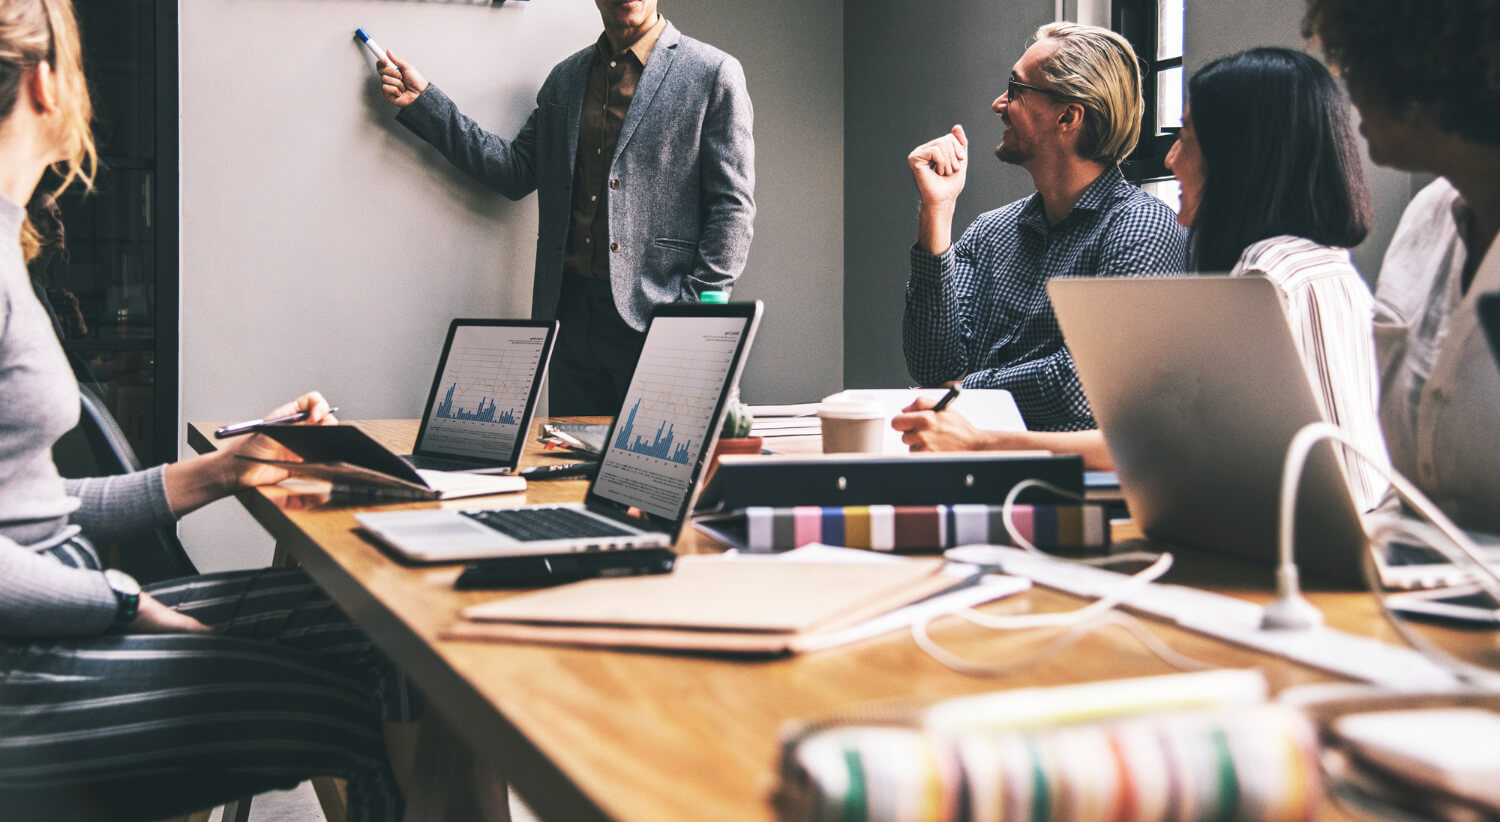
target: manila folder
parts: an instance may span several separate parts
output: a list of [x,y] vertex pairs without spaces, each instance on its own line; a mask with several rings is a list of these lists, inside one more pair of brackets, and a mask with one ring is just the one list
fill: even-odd
[[466,608],[465,619],[444,632],[445,638],[502,640],[554,644],[764,655],[795,653],[808,640],[826,632],[847,628],[966,582],[939,572],[944,562],[935,558],[886,563],[784,562],[772,557],[708,556],[680,556],[672,574],[591,580]]

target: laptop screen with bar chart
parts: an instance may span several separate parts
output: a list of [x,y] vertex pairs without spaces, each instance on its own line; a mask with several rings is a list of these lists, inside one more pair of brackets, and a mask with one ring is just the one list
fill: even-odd
[[451,322],[427,402],[411,460],[420,467],[455,470],[494,468],[514,470],[520,458],[556,336],[557,322],[518,320],[458,319]]
[[743,365],[743,355],[750,342],[758,315],[757,304],[731,304],[714,311],[708,306],[662,307],[656,311],[619,415],[607,438],[601,468],[587,498],[588,506],[605,505],[621,510],[636,509],[661,524],[680,524],[689,509],[706,458],[705,447],[711,445],[718,433],[714,426]]
[[[726,401],[741,373],[763,309],[759,302],[719,304],[671,304],[655,308],[638,362],[619,413],[606,440],[602,462],[584,503],[537,504],[472,511],[433,509],[360,513],[355,517],[372,536],[405,558],[425,562],[646,547],[669,547],[677,541],[697,494],[725,412]],[[465,414],[488,413],[490,404],[460,403],[456,389],[453,409],[463,408]]]

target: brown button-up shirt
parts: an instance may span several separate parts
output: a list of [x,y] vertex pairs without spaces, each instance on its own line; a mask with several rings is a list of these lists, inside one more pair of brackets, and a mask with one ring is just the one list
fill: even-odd
[[596,43],[596,56],[583,100],[572,194],[571,225],[564,260],[564,273],[605,280],[609,279],[609,224],[607,208],[608,174],[623,123],[646,62],[666,25],[666,19],[658,14],[657,23],[634,43],[614,54],[606,34],[602,34]]

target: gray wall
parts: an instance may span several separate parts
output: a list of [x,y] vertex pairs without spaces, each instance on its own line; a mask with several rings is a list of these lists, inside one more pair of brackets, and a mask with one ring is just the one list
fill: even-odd
[[802,402],[828,395],[842,387],[844,350],[843,302],[844,164],[843,0],[754,0],[661,0],[660,8],[682,31],[734,54],[744,66],[755,113],[757,213],[749,262],[734,299],[763,299],[767,309],[743,380],[742,397],[749,403]]
[[848,387],[890,387],[911,384],[901,351],[900,333],[910,249],[916,237],[916,194],[905,160],[912,148],[962,123],[971,142],[971,161],[966,187],[958,202],[954,239],[977,215],[1034,192],[1029,175],[1017,167],[1003,165],[991,154],[1003,128],[989,106],[1003,91],[1006,77],[1037,26],[1054,18],[1054,0],[925,0],[918,21],[911,2],[864,0],[846,4],[844,17],[845,125],[845,233],[844,318],[846,333],[845,382]]
[[[1301,35],[1301,20],[1306,4],[1298,0],[1213,0],[1209,2],[1190,2],[1186,3],[1185,64],[1188,75],[1213,58],[1256,46],[1281,46],[1305,50],[1321,58],[1317,49],[1306,43]],[[1354,263],[1365,278],[1373,287],[1382,257],[1404,209],[1414,191],[1411,174],[1376,167],[1371,163],[1361,141],[1367,183],[1370,189],[1374,211],[1374,220],[1371,233],[1361,245],[1353,250]]]
[[[911,148],[961,122],[975,145],[966,190],[959,200],[954,237],[980,213],[1033,192],[1025,171],[999,164],[985,150],[998,139],[1000,128],[988,107],[1035,27],[1054,18],[1054,0],[1021,0],[999,4],[986,0],[933,0],[923,6],[923,20],[942,20],[942,26],[911,25],[911,4],[886,0],[868,0],[845,8],[846,148],[845,328],[846,336],[845,382],[851,387],[903,385],[910,381],[901,352],[901,321],[908,267],[907,250],[915,238],[916,197],[903,159]],[[1185,61],[1188,73],[1215,57],[1259,44],[1305,48],[1300,32],[1301,0],[1207,0],[1186,4]],[[1375,222],[1370,237],[1353,252],[1356,264],[1371,284],[1403,208],[1423,181],[1409,175],[1373,166],[1365,156],[1366,174],[1374,202]],[[1066,0],[1065,14],[1105,15],[1104,2]]]
[[[498,7],[363,0],[194,0],[180,9],[182,188],[182,419],[244,419],[311,388],[321,389],[351,418],[416,417],[426,391],[443,331],[452,316],[524,316],[529,309],[536,228],[535,198],[513,203],[462,176],[395,121],[352,34],[360,25],[443,87],[480,123],[507,137],[520,128],[551,65],[597,38],[601,25],[594,5],[581,0],[506,4]],[[755,104],[759,215],[745,284],[735,296],[767,300],[768,314],[743,387],[747,401],[770,402],[821,396],[839,387],[842,351],[842,64],[840,3],[664,1],[661,9],[685,32],[725,48],[743,61]],[[203,570],[265,564],[272,548],[263,533],[235,504],[222,503],[183,522],[183,538]]]

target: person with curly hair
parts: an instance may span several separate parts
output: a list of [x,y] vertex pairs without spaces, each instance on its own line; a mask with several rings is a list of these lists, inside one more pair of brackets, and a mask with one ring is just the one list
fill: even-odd
[[1500,0],[1309,0],[1303,33],[1318,39],[1330,63],[1340,71],[1363,121],[1360,130],[1377,165],[1440,176],[1411,201],[1388,248],[1377,285],[1375,335],[1381,378],[1381,420],[1392,462],[1461,526],[1500,534],[1500,447],[1496,447],[1496,431],[1500,429],[1500,377],[1478,322],[1476,303],[1479,294],[1500,290],[1500,256],[1493,241],[1500,230]]

